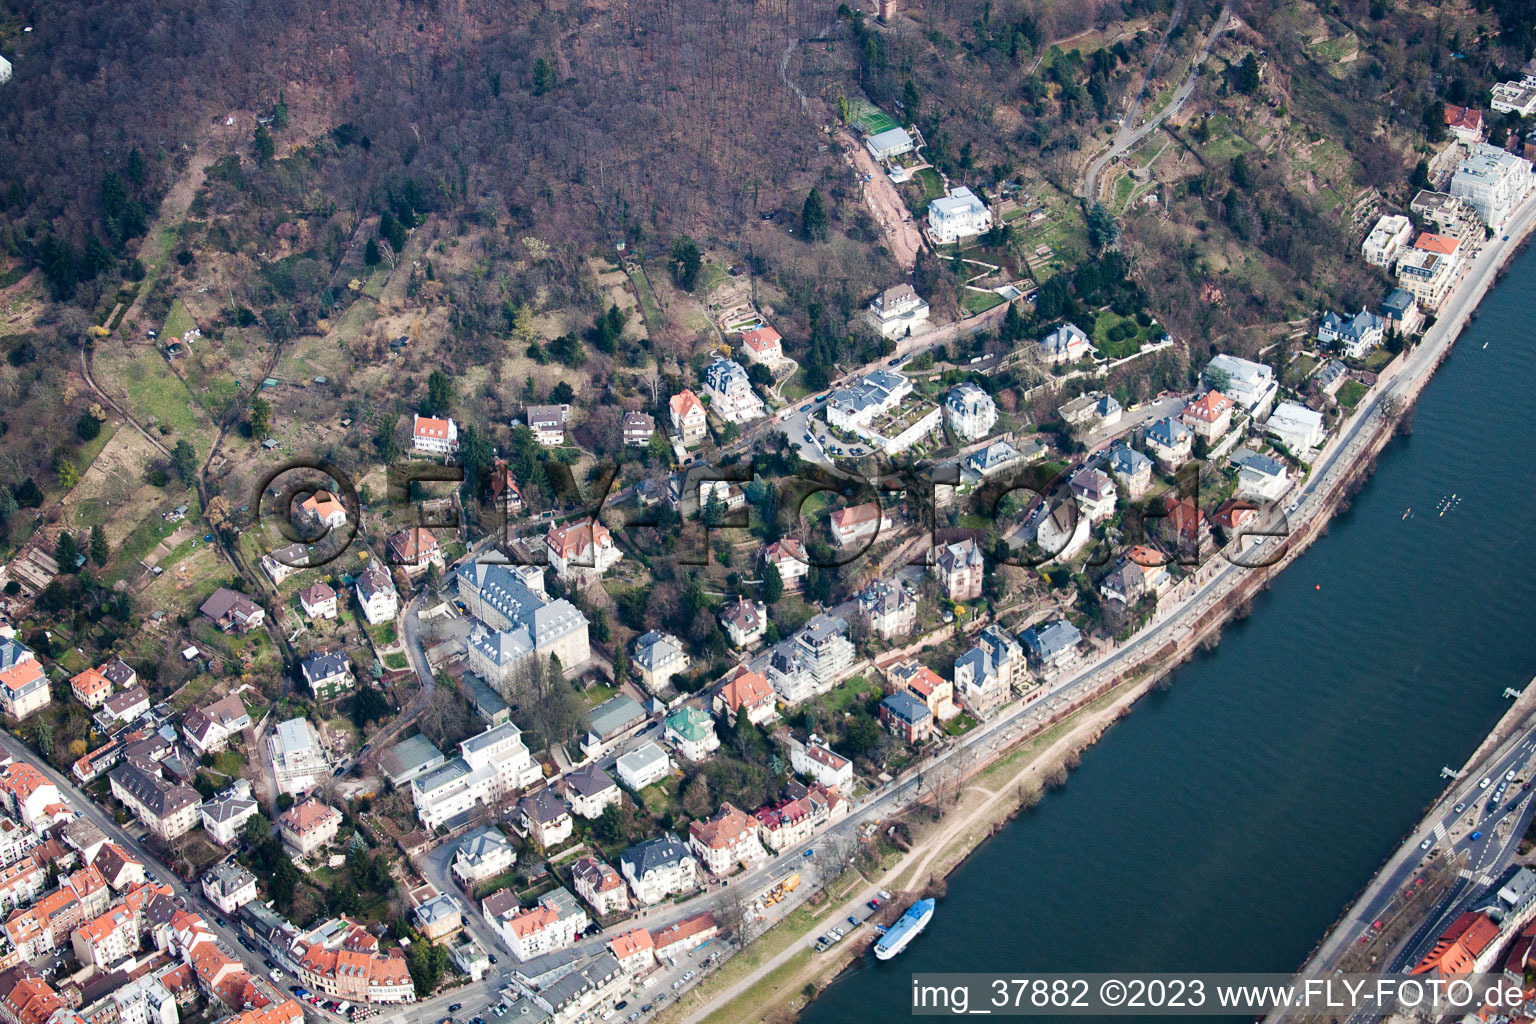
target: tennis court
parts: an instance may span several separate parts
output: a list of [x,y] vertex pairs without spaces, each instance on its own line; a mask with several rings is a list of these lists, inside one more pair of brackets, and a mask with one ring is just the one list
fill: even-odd
[[850,101],[850,119],[853,125],[867,136],[872,136],[900,126],[899,122],[866,100],[862,99]]

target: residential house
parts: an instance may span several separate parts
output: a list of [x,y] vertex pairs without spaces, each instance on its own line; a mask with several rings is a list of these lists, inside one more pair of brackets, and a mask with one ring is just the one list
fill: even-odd
[[711,399],[710,407],[723,421],[741,424],[749,422],[764,415],[763,403],[753,391],[746,370],[738,363],[733,360],[718,357],[705,368],[703,378],[705,395]]
[[101,666],[99,671],[116,689],[125,689],[133,687],[137,683],[138,679],[136,671],[119,657],[114,657]]
[[1132,501],[1139,500],[1146,492],[1151,485],[1153,462],[1143,454],[1124,444],[1117,444],[1110,449],[1106,463],[1111,474],[1124,490],[1128,499]]
[[521,731],[509,720],[460,742],[460,755],[437,769],[412,780],[410,785],[419,820],[430,830],[472,812],[478,807],[491,807],[520,789],[527,789],[542,778],[542,771],[532,758],[521,738]]
[[1028,679],[1025,667],[1026,658],[1022,647],[1017,640],[994,624],[988,626],[977,636],[975,644],[956,659],[953,669],[953,689],[956,700],[976,716],[988,715],[1012,696],[1015,687]]
[[1145,545],[1134,545],[1126,553],[1126,560],[1142,569],[1146,589],[1159,597],[1164,596],[1172,585],[1173,579],[1168,569],[1169,560],[1167,556],[1153,548]]
[[318,734],[312,724],[304,718],[296,718],[279,723],[266,743],[267,760],[273,771],[279,792],[299,796],[316,786],[328,773],[329,765]]
[[764,325],[744,332],[742,340],[743,355],[749,362],[762,364],[771,367],[776,366],[784,360],[781,335],[773,327]]
[[1384,319],[1389,330],[1395,330],[1399,335],[1406,336],[1418,333],[1424,322],[1424,317],[1412,294],[1401,288],[1396,288],[1383,299],[1378,311],[1380,316]]
[[623,444],[627,446],[643,447],[647,446],[655,431],[655,421],[653,417],[643,412],[631,411],[624,416],[621,425]]
[[1013,445],[1005,441],[996,441],[970,454],[966,459],[966,465],[985,480],[1009,468],[1024,463],[1025,459]]
[[736,714],[745,713],[749,721],[761,725],[776,717],[774,691],[763,675],[738,665],[719,688],[714,699],[714,714],[734,720]]
[[928,405],[914,390],[911,381],[901,374],[887,369],[877,369],[854,382],[832,392],[825,407],[825,418],[830,427],[861,437],[872,447],[889,455],[896,455],[921,442],[940,427],[942,420],[941,407]]
[[148,692],[141,686],[136,686],[109,697],[93,719],[100,727],[110,729],[117,726],[131,723],[149,712],[151,706]]
[[1406,247],[1413,231],[1412,221],[1406,216],[1398,214],[1383,214],[1362,243],[1362,252],[1367,262],[1374,266],[1380,267],[1389,271],[1402,249]]
[[1061,668],[1077,660],[1082,637],[1076,626],[1064,619],[1056,619],[1027,629],[1019,637],[1029,659],[1037,668],[1047,671]]
[[877,579],[870,582],[857,596],[859,613],[868,623],[872,632],[884,640],[889,640],[910,634],[916,626],[918,606],[918,599],[896,581]]
[[409,575],[425,572],[430,565],[435,565],[440,572],[446,567],[441,544],[431,529],[417,526],[404,529],[389,536],[387,546],[391,564],[398,566]]
[[652,938],[649,931],[643,928],[636,928],[629,931],[617,934],[608,942],[608,948],[618,960],[626,974],[635,975],[654,967],[656,963]]
[[[522,511],[526,506],[526,501],[513,473],[510,463],[506,460],[498,458],[493,461],[489,487],[494,505],[502,510],[505,515],[510,517]],[[628,426],[628,420],[626,416],[626,431]]]
[[356,684],[347,656],[343,650],[334,650],[313,653],[300,660],[300,670],[306,685],[318,700],[330,700],[352,691]]
[[945,407],[951,430],[960,438],[971,440],[985,436],[997,421],[997,410],[993,399],[981,388],[971,382],[963,382],[951,390],[945,401]]
[[262,555],[260,565],[275,587],[280,586],[289,578],[308,567],[310,556],[310,549],[302,543],[294,543]]
[[202,876],[202,888],[206,898],[226,914],[233,915],[243,905],[257,899],[258,895],[256,877],[242,865],[221,862]]
[[1077,502],[1080,510],[1093,524],[1101,523],[1112,517],[1115,511],[1118,494],[1113,480],[1109,474],[1097,468],[1085,466],[1072,475],[1069,481],[1069,487]]
[[879,720],[884,728],[913,745],[920,744],[934,734],[934,719],[927,705],[908,691],[901,690],[883,699],[879,706]]
[[629,910],[630,905],[630,894],[623,878],[615,868],[593,856],[588,855],[580,858],[572,865],[572,882],[578,896],[585,900],[599,918]]
[[1496,232],[1502,230],[1510,214],[1536,187],[1536,177],[1532,173],[1532,162],[1494,145],[1476,144],[1451,179],[1448,191],[1452,196],[1463,199],[1475,209],[1482,220]]
[[1149,454],[1167,471],[1174,471],[1188,461],[1192,454],[1194,433],[1181,422],[1170,417],[1163,417],[1153,422],[1146,430],[1144,441]]
[[1325,437],[1324,420],[1323,414],[1292,402],[1282,402],[1274,411],[1264,425],[1266,433],[1278,439],[1295,455],[1302,456],[1306,451],[1322,444]]
[[616,758],[614,768],[619,780],[633,792],[638,793],[645,788],[667,777],[673,769],[673,764],[663,748],[653,741]]
[[250,783],[244,779],[239,779],[227,789],[211,798],[200,806],[200,820],[203,828],[215,842],[228,848],[240,840],[245,824],[259,812],[259,805],[253,797]]
[[666,690],[674,677],[688,673],[691,663],[681,640],[670,634],[652,630],[636,639],[631,663],[637,670],[641,684],[649,693],[656,694]]
[[136,759],[117,767],[109,775],[111,793],[118,800],[156,835],[168,842],[195,828],[200,820],[201,797],[192,788],[163,776],[159,765]]
[[716,733],[713,719],[705,712],[695,707],[684,705],[666,717],[664,737],[687,761],[702,762],[709,754],[720,747],[720,741]]
[[1219,390],[1253,416],[1261,418],[1268,413],[1278,392],[1278,383],[1270,366],[1223,353],[1212,358],[1202,372],[1201,385],[1208,390]]
[[744,649],[750,647],[762,638],[767,626],[766,606],[760,601],[754,602],[744,597],[724,605],[719,615],[720,623],[734,646]]
[[87,668],[70,679],[71,691],[75,698],[88,708],[95,708],[104,703],[114,690],[113,686],[102,673],[95,668]]
[[886,671],[887,677],[895,687],[910,693],[925,704],[938,723],[954,718],[960,711],[953,700],[953,684],[912,659],[892,665]]
[[525,411],[525,422],[539,444],[546,447],[555,447],[565,444],[570,407],[564,403],[554,405],[529,405]]
[[355,595],[363,615],[369,624],[376,625],[394,620],[399,608],[399,597],[389,572],[379,560],[370,559],[368,565],[358,576],[354,584]]
[[810,568],[809,557],[802,542],[798,538],[786,537],[768,545],[763,549],[762,556],[765,565],[772,565],[778,570],[782,584],[786,590],[793,591],[798,590],[802,585],[804,577]]
[[317,582],[300,591],[298,596],[302,611],[309,619],[336,619],[338,615],[337,594],[330,586],[323,582]]
[[1169,499],[1165,502],[1165,513],[1162,524],[1163,533],[1176,545],[1181,557],[1198,559],[1204,551],[1209,550],[1210,539],[1210,523],[1204,512],[1200,510],[1193,498],[1186,497],[1177,500]]
[[723,877],[731,873],[738,865],[749,867],[765,859],[766,855],[758,839],[758,822],[753,816],[746,814],[727,802],[707,821],[692,821],[689,827],[689,845],[703,866],[714,876]]
[[570,838],[574,827],[570,808],[551,789],[545,788],[524,796],[518,803],[517,810],[523,830],[543,848],[548,850],[558,846]]
[[221,586],[200,606],[200,614],[212,621],[224,632],[238,631],[243,632],[261,625],[264,620],[264,611],[244,594]]
[[377,759],[377,767],[394,788],[403,788],[413,780],[430,772],[446,763],[445,755],[422,733],[385,748],[379,753]]
[[279,834],[285,851],[294,859],[304,859],[329,844],[336,836],[342,822],[342,815],[338,810],[314,798],[300,802],[278,817]]
[[1237,494],[1259,501],[1275,502],[1287,491],[1290,482],[1284,465],[1273,459],[1259,455],[1249,455],[1239,468]]
[[590,516],[558,526],[552,524],[545,538],[550,564],[561,579],[577,579],[589,574],[600,576],[620,561],[622,555],[607,528]]
[[607,806],[620,804],[622,797],[621,791],[610,775],[594,763],[571,769],[556,782],[557,790],[571,807],[574,813],[590,820],[598,818]]
[[458,446],[458,433],[456,423],[450,418],[436,418],[413,415],[413,447],[415,451],[435,456],[447,456],[456,451]]
[[322,489],[314,492],[302,501],[299,506],[300,514],[313,528],[338,529],[347,523],[348,518],[345,506],[332,491]]
[[1461,142],[1475,148],[1481,143],[1486,133],[1482,111],[1468,107],[1446,104],[1444,108],[1444,121],[1447,132]]
[[182,734],[193,751],[201,758],[226,749],[232,736],[236,736],[251,726],[252,722],[240,697],[235,694],[229,694],[210,704],[188,711],[182,722]]
[[425,884],[410,891],[408,897],[412,905],[412,917],[417,931],[427,942],[446,945],[451,938],[463,928],[463,910],[458,901],[451,896],[440,892],[430,884]]
[[1148,592],[1143,569],[1127,559],[1122,559],[1119,564],[1100,581],[1099,592],[1105,602],[1115,602],[1128,607],[1140,601]]
[[1515,114],[1521,118],[1528,118],[1536,114],[1536,75],[1527,74],[1522,80],[1497,83],[1491,89],[1491,107],[1495,112]]
[[909,336],[918,330],[928,321],[931,311],[928,303],[918,296],[910,284],[904,283],[890,288],[878,294],[868,307],[870,321],[883,338],[894,339]]
[[1039,353],[1043,361],[1050,366],[1073,363],[1097,353],[1086,333],[1074,324],[1065,323],[1038,340]]
[[825,786],[848,790],[854,782],[854,772],[851,760],[831,750],[819,737],[812,735],[806,743],[790,738],[790,763],[792,770]]
[[830,788],[818,783],[807,785],[792,780],[785,786],[785,799],[775,806],[762,808],[756,812],[761,840],[774,854],[779,854],[810,837],[818,830],[847,816],[850,802],[834,787]]
[[947,195],[934,200],[929,204],[927,215],[929,233],[938,244],[948,244],[979,235],[989,230],[992,224],[991,214],[981,199],[964,186],[950,188]]
[[672,427],[684,446],[690,446],[705,440],[707,424],[707,414],[700,400],[692,390],[687,389],[671,397],[669,401]]
[[1446,235],[1423,232],[1415,241],[1412,247],[1399,258],[1397,273],[1400,287],[1410,293],[1422,308],[1433,311],[1438,308],[1460,275],[1462,244],[1460,239]]
[[646,840],[625,850],[620,859],[620,870],[633,891],[637,904],[651,906],[671,896],[692,891],[698,886],[697,860],[674,832],[667,832],[661,836]]
[[1352,317],[1344,318],[1330,311],[1322,318],[1317,331],[1317,338],[1320,343],[1334,346],[1341,355],[1350,359],[1361,359],[1371,351],[1380,346],[1384,338],[1385,322],[1381,317],[1367,310],[1363,309]]
[[1080,512],[1075,501],[1048,501],[1039,504],[1026,522],[1026,533],[1032,533],[1036,544],[1051,560],[1065,562],[1073,559],[1091,539],[1092,520]]
[[842,548],[872,544],[879,534],[889,529],[891,524],[876,500],[858,505],[835,510],[830,515],[830,528],[835,543]]
[[473,831],[461,840],[454,855],[451,869],[454,876],[466,890],[472,891],[481,884],[511,870],[516,860],[516,851],[504,833],[494,825]]
[[912,134],[906,129],[898,126],[867,136],[864,141],[866,148],[876,161],[886,161],[913,151],[916,144]]
[[1218,390],[1211,390],[1185,407],[1180,420],[1208,444],[1216,442],[1230,430],[1234,402]]
[[950,601],[967,601],[979,599],[982,593],[985,570],[985,560],[980,548],[974,539],[967,539],[941,546],[934,557],[934,572]]

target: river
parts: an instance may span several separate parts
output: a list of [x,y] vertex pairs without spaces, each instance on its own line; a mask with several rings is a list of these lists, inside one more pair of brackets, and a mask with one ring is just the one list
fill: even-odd
[[1524,686],[1536,672],[1536,560],[1530,553],[1536,534],[1536,402],[1531,396],[1536,374],[1536,251],[1516,258],[1417,403],[1411,436],[1391,441],[1365,489],[1314,545],[1253,602],[1251,618],[1227,627],[1219,647],[1175,672],[1171,691],[1150,695],[1088,751],[1068,783],[983,845],[954,875],[927,931],[893,962],[863,958],[804,1011],[806,1024],[851,1024],[908,1017],[910,974],[922,971],[1293,971],[1442,789],[1439,767],[1463,763],[1508,706],[1501,691]]

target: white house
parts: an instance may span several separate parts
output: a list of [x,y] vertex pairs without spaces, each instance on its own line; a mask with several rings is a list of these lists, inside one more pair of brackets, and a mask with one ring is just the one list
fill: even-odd
[[399,606],[399,597],[389,573],[379,560],[371,559],[367,567],[357,578],[354,585],[355,593],[364,618],[372,625],[394,620]]
[[877,161],[883,161],[914,151],[915,142],[911,134],[905,129],[898,126],[865,138],[865,146]]
[[1219,390],[1252,415],[1259,417],[1266,415],[1278,391],[1278,385],[1272,368],[1264,364],[1223,353],[1211,359],[1202,374],[1202,385],[1208,390]]
[[622,554],[614,542],[610,531],[594,518],[583,518],[558,527],[552,524],[545,538],[550,564],[563,580],[587,573],[601,575],[621,560]]
[[947,196],[931,201],[928,210],[928,225],[931,236],[940,244],[956,242],[962,238],[978,236],[991,228],[992,220],[990,212],[980,198],[975,195],[964,185],[950,190]]
[[1390,269],[1400,252],[1408,243],[1413,231],[1412,221],[1406,216],[1398,214],[1386,214],[1381,217],[1362,243],[1362,253],[1367,262],[1375,266]]
[[787,537],[766,546],[763,550],[763,560],[766,565],[773,565],[778,571],[782,582],[786,590],[797,590],[801,586],[803,578],[809,572],[809,556],[800,540],[792,537]]
[[1144,436],[1144,442],[1148,451],[1157,462],[1169,470],[1176,469],[1189,459],[1192,453],[1194,434],[1184,423],[1171,417],[1163,417],[1153,422],[1148,428]]
[[691,663],[681,640],[670,634],[652,630],[636,639],[631,663],[638,671],[642,686],[649,692],[654,694],[664,690],[675,676],[687,673]]
[[665,721],[665,739],[684,757],[691,761],[700,762],[720,746],[713,719],[705,712],[697,708],[685,705],[669,715]]
[[930,305],[918,295],[910,284],[905,283],[886,289],[869,304],[869,316],[872,323],[884,338],[892,339],[911,335],[930,318]]
[[951,430],[964,439],[972,440],[985,436],[997,421],[997,408],[991,397],[981,387],[969,382],[963,382],[950,391],[945,403],[945,410],[948,416]]
[[771,326],[764,325],[744,332],[742,339],[742,349],[744,356],[749,362],[762,364],[773,368],[784,360],[781,334]]
[[1359,359],[1381,345],[1385,331],[1385,322],[1383,318],[1363,308],[1359,313],[1346,319],[1331,311],[1324,315],[1317,330],[1317,338],[1319,342],[1333,345],[1346,358]]
[[1325,435],[1323,414],[1292,402],[1282,402],[1273,412],[1265,425],[1266,433],[1277,438],[1295,453],[1299,454],[1322,443]]
[[792,770],[828,787],[840,787],[845,793],[852,784],[854,775],[851,761],[831,750],[817,736],[812,736],[806,744],[791,740],[790,763]]
[[12,78],[12,63],[4,57],[0,57],[0,84],[7,82]]
[[628,848],[620,857],[620,870],[629,883],[638,903],[644,906],[650,906],[672,895],[688,892],[697,887],[697,860],[674,832],[670,832]]
[[664,778],[671,772],[673,765],[665,751],[655,742],[650,742],[619,757],[614,766],[620,781],[632,791],[637,793],[646,787]]
[[1110,475],[1097,468],[1084,467],[1070,478],[1070,488],[1078,503],[1080,510],[1094,523],[1103,522],[1114,514],[1117,496],[1116,487]]
[[711,874],[719,878],[729,874],[739,865],[754,865],[767,857],[758,837],[758,823],[755,818],[741,811],[729,803],[724,803],[708,821],[694,820],[689,827],[689,846]]
[[446,456],[454,452],[458,445],[457,439],[458,435],[456,424],[451,418],[435,418],[417,415],[413,416],[413,446],[416,451],[434,455]]
[[669,399],[670,416],[673,429],[685,446],[693,444],[703,440],[707,427],[707,415],[701,402],[693,391],[686,389]]
[[718,356],[704,371],[704,392],[711,400],[711,408],[726,422],[745,423],[764,415],[763,403],[753,391],[746,371],[739,363]]
[[1039,340],[1040,353],[1043,360],[1052,365],[1075,362],[1084,357],[1095,354],[1095,350],[1088,336],[1074,324],[1065,323]]
[[1536,75],[1526,75],[1522,80],[1499,83],[1493,86],[1490,106],[1494,111],[1502,113],[1513,113],[1523,118],[1536,114]]
[[1479,143],[1470,147],[1470,153],[1452,177],[1449,189],[1451,195],[1466,200],[1493,230],[1501,230],[1510,213],[1536,186],[1531,162],[1492,145]]
[[1275,460],[1261,455],[1251,455],[1242,461],[1238,475],[1238,495],[1270,502],[1277,501],[1289,486],[1289,480],[1284,466]]
[[547,447],[558,447],[565,443],[566,428],[569,418],[570,406],[565,404],[554,405],[531,405],[526,408],[525,417],[526,424],[540,445]]

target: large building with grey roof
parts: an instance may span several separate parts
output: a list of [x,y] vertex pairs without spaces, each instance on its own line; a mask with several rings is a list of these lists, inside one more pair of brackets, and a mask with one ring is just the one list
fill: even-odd
[[556,657],[566,671],[581,665],[590,658],[587,618],[572,604],[564,599],[550,601],[542,590],[542,572],[535,567],[477,561],[456,572],[459,596],[471,614],[485,624],[474,628],[466,644],[469,669],[503,693],[538,661]]

